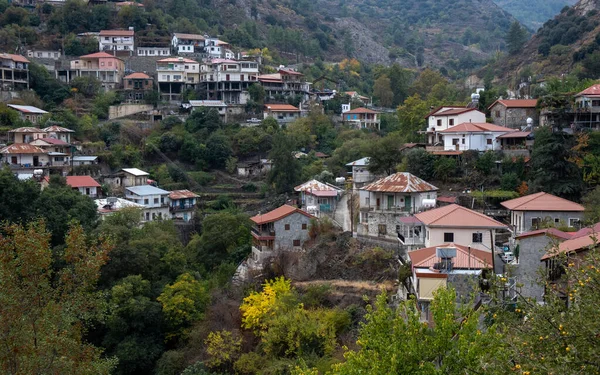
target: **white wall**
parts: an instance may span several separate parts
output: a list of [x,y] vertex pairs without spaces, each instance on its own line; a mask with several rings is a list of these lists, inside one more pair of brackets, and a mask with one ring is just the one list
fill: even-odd
[[[500,143],[497,137],[505,133],[503,132],[484,132],[480,133],[444,133],[444,150],[457,150],[456,145],[453,144],[453,139],[459,139],[458,147],[459,146],[458,150],[475,150],[479,151],[498,150],[501,148]],[[486,143],[488,139],[491,140],[491,144]]]
[[[86,195],[92,197],[97,197],[98,195],[97,187],[93,186],[95,187],[78,187],[79,192],[84,195]],[[87,189],[89,189],[89,193],[88,195]]]
[[[464,122],[469,122],[486,123],[485,114],[478,111],[470,111],[462,114],[446,116],[442,115],[438,116],[430,116],[428,120],[428,128],[435,128],[436,131],[444,130],[450,127],[450,120],[453,120],[453,125],[457,125]],[[437,120],[441,120],[441,126],[437,126]]]
[[[486,251],[490,251],[493,245],[489,229],[465,228],[453,228],[449,227],[441,228],[430,228],[426,226],[425,247],[429,247],[444,244],[444,233],[454,233],[454,243],[465,246],[470,246],[474,248]],[[473,233],[478,233],[476,232],[482,233],[482,243],[473,243]]]

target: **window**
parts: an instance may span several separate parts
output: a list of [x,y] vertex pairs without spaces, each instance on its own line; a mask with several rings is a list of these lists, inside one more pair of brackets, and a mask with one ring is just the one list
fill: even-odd
[[452,145],[458,145],[459,143],[459,138],[453,138],[452,141]]
[[112,66],[112,62],[110,60],[108,63],[108,66]]
[[306,230],[307,229],[307,225],[308,224],[304,223],[302,225],[302,230]]
[[539,229],[539,227],[541,223],[541,218],[537,217],[539,218],[532,218],[531,221],[531,228],[534,229]]
[[285,224],[284,229],[286,230],[290,230],[290,224]]
[[473,233],[472,236],[472,242],[475,243],[482,243],[483,238],[483,234],[481,233]]
[[147,205],[149,204],[149,199],[144,199],[144,204]]
[[154,204],[158,204],[159,200],[158,198],[154,198]]
[[449,126],[453,126],[454,124],[454,119],[450,119],[449,122]]
[[560,219],[558,218],[554,218],[554,222],[555,224],[559,224],[560,223]]
[[444,233],[444,242],[447,243],[454,242],[454,233]]
[[439,119],[437,121],[437,126],[442,126],[442,121],[443,120]]
[[150,213],[146,212],[145,214],[146,218],[146,221],[149,221],[150,219]]
[[465,138],[463,137],[461,141],[461,142],[464,146],[465,142]]
[[300,240],[296,239],[298,240],[293,240],[293,245],[294,247],[298,247],[302,245],[300,245]]
[[230,75],[228,74],[226,74],[226,81],[229,81],[230,79]]
[[487,145],[492,145],[492,139],[487,139],[486,141]]
[[500,111],[495,111],[495,117],[500,117]]
[[568,226],[571,227],[579,227],[580,225],[580,220],[576,218],[569,218],[569,222]]

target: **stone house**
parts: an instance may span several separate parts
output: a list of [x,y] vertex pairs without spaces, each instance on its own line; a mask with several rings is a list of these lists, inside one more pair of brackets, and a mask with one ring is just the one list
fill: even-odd
[[580,204],[543,192],[536,193],[503,202],[500,204],[510,211],[510,223],[516,234],[519,234],[533,230],[539,229],[543,226],[558,226],[579,227],[582,219],[585,208]]
[[366,185],[359,190],[360,206],[358,233],[364,235],[382,237],[390,239],[397,239],[400,228],[400,218],[435,206],[438,188],[414,175],[407,172],[399,172]]
[[19,116],[21,120],[28,121],[35,124],[41,121],[44,115],[48,114],[48,112],[41,109],[33,106],[8,104],[7,106],[12,109],[18,112]]
[[533,124],[537,124],[539,121],[539,116],[536,108],[537,104],[537,99],[526,99],[504,100],[498,99],[488,107],[493,123],[506,127],[516,129],[520,129],[528,125],[527,120],[529,118],[533,119]]

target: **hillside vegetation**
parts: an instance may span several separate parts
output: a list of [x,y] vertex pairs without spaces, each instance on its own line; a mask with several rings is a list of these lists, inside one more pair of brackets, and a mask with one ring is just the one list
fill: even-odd
[[495,3],[511,14],[526,26],[533,30],[536,30],[542,26],[545,21],[553,18],[566,6],[570,6],[575,4],[577,0],[532,0],[528,1],[514,0],[495,0]]

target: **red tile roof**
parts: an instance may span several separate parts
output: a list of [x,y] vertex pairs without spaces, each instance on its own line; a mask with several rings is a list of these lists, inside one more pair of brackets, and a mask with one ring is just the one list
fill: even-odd
[[577,97],[580,96],[600,96],[600,84],[595,84],[580,92],[576,95]]
[[380,114],[381,112],[376,111],[366,108],[361,108],[363,107],[359,108],[356,108],[354,109],[343,113],[342,115],[349,114]]
[[446,196],[438,196],[437,199],[439,202],[450,203],[456,203],[457,199],[456,197]]
[[581,212],[585,210],[583,206],[577,203],[543,192],[532,194],[503,202],[500,204],[510,210],[517,211],[556,211],[577,212]]
[[493,257],[492,252],[471,248],[452,243],[444,244],[432,247],[411,251],[408,254],[411,260],[412,266],[416,268],[430,268],[441,260],[436,255],[436,248],[456,248],[457,254],[455,258],[453,258],[453,269],[487,269],[491,268]]
[[201,35],[197,34],[178,33],[174,33],[175,36],[180,39],[200,40],[204,41],[205,39],[205,37]]
[[170,192],[169,197],[169,198],[174,200],[181,199],[194,198],[198,198],[200,197],[196,194],[188,190],[175,190]]
[[66,142],[62,140],[54,138],[41,138],[41,140],[53,145],[58,145],[67,146],[70,145]]
[[123,79],[152,79],[151,77],[144,73],[138,72],[136,72],[124,77]]
[[134,31],[132,30],[101,30],[99,34],[101,36],[134,36]]
[[66,184],[74,188],[85,187],[100,187],[101,185],[91,177],[89,176],[67,176],[66,179]]
[[499,103],[500,104],[507,108],[535,108],[537,104],[537,99],[513,99],[511,100],[497,100],[488,107],[488,109],[490,109]]
[[426,225],[436,227],[458,227],[481,228],[506,228],[507,226],[483,214],[455,204],[450,205],[422,212],[414,215],[414,216]]
[[97,52],[91,54],[80,56],[80,59],[86,59],[105,58],[113,58],[121,60],[117,57],[105,52]]
[[47,152],[36,146],[28,144],[20,143],[15,143],[0,149],[0,154],[44,154]]
[[517,239],[532,237],[543,235],[551,236],[562,240],[571,239],[573,234],[574,233],[569,233],[561,231],[555,228],[547,228],[523,233],[515,237]]
[[20,55],[4,53],[0,53],[0,59],[8,59],[17,62],[29,63],[30,61],[24,57]]
[[297,107],[287,104],[265,104],[265,109],[276,112],[300,112],[300,111]]
[[427,118],[434,115],[437,116],[442,116],[455,115],[464,113],[477,110],[474,108],[468,108],[461,106],[440,106],[433,110],[428,114],[424,117]]
[[548,251],[544,256],[542,256],[541,260],[545,260],[561,254],[584,251],[591,248],[598,246],[598,239],[600,237],[596,231],[590,235],[582,236],[575,238],[566,240],[562,242],[553,248]]
[[378,180],[361,188],[363,190],[377,192],[411,193],[414,192],[425,192],[438,190],[438,188],[433,185],[410,173],[406,172],[399,172]]
[[524,138],[528,137],[531,133],[532,132],[514,131],[498,136],[497,138],[501,139],[508,138]]
[[440,131],[438,133],[446,133],[469,132],[514,132],[515,129],[508,128],[501,126],[489,123],[481,123],[466,122],[459,124]]
[[260,215],[260,214],[250,218],[254,223],[259,224],[263,224],[277,221],[283,218],[295,213],[299,213],[310,218],[313,218],[313,216],[295,207],[284,205],[280,207],[265,214]]
[[303,74],[294,70],[286,68],[282,68],[278,70],[279,72],[284,74],[295,75],[302,76]]

